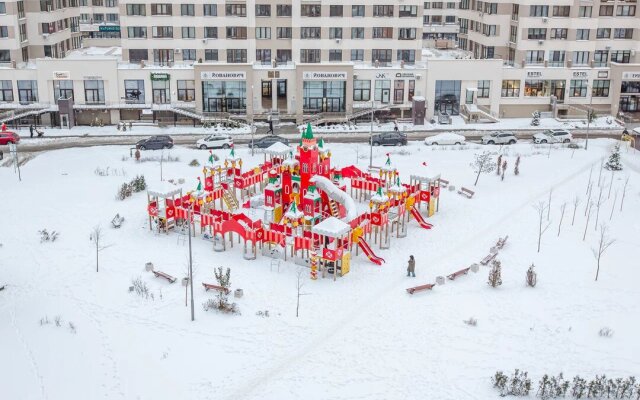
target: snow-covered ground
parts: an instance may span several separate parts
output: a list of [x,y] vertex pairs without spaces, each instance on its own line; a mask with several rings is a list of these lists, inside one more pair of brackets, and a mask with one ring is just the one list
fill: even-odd
[[[123,202],[114,198],[120,185],[143,173],[150,185],[160,181],[159,162],[134,163],[126,146],[67,149],[39,154],[21,167],[22,183],[10,167],[0,168],[0,204],[4,205],[0,229],[0,281],[7,285],[0,293],[1,398],[14,399],[486,399],[498,397],[489,380],[496,370],[525,369],[536,381],[544,374],[628,376],[640,374],[638,262],[640,223],[639,154],[623,151],[624,171],[613,174],[613,188],[609,199],[610,172],[603,171],[604,198],[598,222],[607,224],[616,243],[605,253],[598,282],[594,281],[597,266],[591,252],[597,241],[593,214],[583,242],[587,180],[598,181],[600,160],[609,154],[612,140],[590,140],[589,151],[519,145],[504,149],[509,168],[503,182],[494,174],[482,175],[476,188],[469,164],[480,145],[460,150],[425,146],[416,142],[403,149],[374,149],[374,164],[382,165],[387,151],[403,175],[440,173],[456,187],[465,186],[477,192],[471,200],[443,189],[439,213],[429,219],[435,229],[423,231],[412,219],[407,239],[392,239],[391,250],[373,249],[388,262],[379,268],[360,255],[353,260],[350,274],[338,279],[305,280],[299,318],[295,318],[297,266],[287,263],[271,270],[270,259],[243,260],[241,244],[220,254],[213,251],[211,243],[198,236],[194,240],[196,321],[191,322],[180,280],[172,285],[144,270],[146,261],[179,279],[186,275],[188,247],[176,232],[166,235],[148,231],[145,193],[138,193]],[[499,257],[503,267],[503,285],[496,289],[487,286],[488,267],[422,293],[407,295],[405,288],[435,281],[436,276],[449,274],[482,259],[500,236],[510,235]],[[214,267],[231,267],[231,289],[242,288],[245,296],[237,301],[242,315],[232,316],[203,311],[202,304],[215,295],[204,291],[200,282],[214,282]],[[194,157],[205,163],[208,153],[177,147],[169,153],[180,161],[163,163],[164,178],[186,178],[186,185],[195,187],[201,168],[187,166]],[[333,145],[333,163],[340,166],[369,164],[366,145]],[[543,237],[541,253],[537,253],[537,215],[532,205],[548,199],[551,188],[550,227]],[[89,237],[95,225],[102,225],[105,249],[100,253],[100,272],[95,271],[95,249]],[[154,295],[144,300],[127,289],[140,276]],[[525,287],[525,273],[531,262],[536,264],[538,287]],[[417,259],[417,278],[406,278],[406,262],[410,253]],[[40,243],[39,229],[61,232],[54,243]],[[248,169],[262,159],[261,154],[251,158],[246,148],[237,148]],[[110,221],[117,212],[126,218],[120,230],[110,228]],[[622,186],[630,178],[623,210],[619,212]],[[611,338],[600,337],[598,331],[605,326],[615,331]],[[512,174],[517,153],[521,155],[520,176]],[[582,199],[572,226],[573,197]],[[559,238],[560,207],[568,202]],[[462,322],[472,316],[479,322],[474,328]],[[109,167],[110,176],[98,176],[95,171]],[[146,152],[145,156],[160,156],[160,152]],[[269,318],[256,315],[268,310]]]

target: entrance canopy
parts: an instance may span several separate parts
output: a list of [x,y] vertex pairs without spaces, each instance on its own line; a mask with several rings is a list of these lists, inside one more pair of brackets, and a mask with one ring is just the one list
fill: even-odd
[[163,181],[151,187],[147,190],[148,195],[153,197],[164,198],[170,198],[174,196],[178,195],[182,192],[182,188]]
[[313,227],[311,232],[318,234],[328,237],[335,238],[339,238],[343,236],[351,230],[351,228],[349,225],[334,217],[329,217]]
[[275,142],[265,150],[265,153],[270,155],[272,156],[276,156],[283,157],[289,154],[292,150],[289,146],[281,142]]

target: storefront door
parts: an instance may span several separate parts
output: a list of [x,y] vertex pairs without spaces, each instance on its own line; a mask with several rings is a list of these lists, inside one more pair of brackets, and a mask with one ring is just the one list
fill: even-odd
[[208,111],[211,112],[226,112],[226,108],[225,99],[221,98],[209,98],[208,101]]
[[384,104],[388,104],[390,101],[390,89],[382,89],[382,95],[381,102]]

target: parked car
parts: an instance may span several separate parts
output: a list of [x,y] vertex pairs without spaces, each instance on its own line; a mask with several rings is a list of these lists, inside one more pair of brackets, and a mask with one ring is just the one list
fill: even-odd
[[233,146],[233,140],[231,136],[219,133],[217,133],[198,140],[196,143],[196,147],[200,149],[222,148],[226,149]]
[[492,132],[491,134],[483,136],[481,140],[482,140],[482,144],[515,144],[517,141],[517,139],[513,132],[505,131],[503,132]]
[[15,132],[3,131],[5,132],[0,132],[0,145],[6,145],[10,143],[16,144],[20,142],[20,138],[18,134],[14,133]]
[[552,129],[550,130],[546,130],[542,132],[537,133],[533,135],[533,139],[534,143],[538,144],[543,143],[567,143],[571,142],[572,138],[572,134],[566,130],[558,129]]
[[464,136],[450,132],[443,133],[428,137],[424,141],[425,145],[460,145],[466,143],[466,139]]
[[376,134],[371,137],[371,142],[373,146],[388,145],[394,146],[407,145],[407,137],[405,134],[398,132],[387,132],[385,133]]
[[[275,135],[269,135],[262,137],[253,141],[253,147],[262,149],[270,147],[273,143],[280,142],[284,144],[289,145],[289,140],[285,138]],[[249,148],[252,148],[252,143],[249,141]]]
[[155,136],[152,136],[146,139],[141,140],[136,143],[136,148],[140,150],[149,150],[168,149],[173,147],[173,139],[166,135],[159,135]]

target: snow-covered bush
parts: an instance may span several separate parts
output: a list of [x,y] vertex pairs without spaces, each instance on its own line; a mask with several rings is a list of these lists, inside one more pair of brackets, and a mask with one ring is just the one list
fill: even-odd
[[68,324],[69,329],[71,332],[71,333],[75,334],[77,331],[75,324],[72,323],[74,322],[69,321]]
[[129,197],[135,192],[139,192],[144,191],[147,187],[146,181],[143,174],[139,176],[136,176],[133,180],[127,183],[123,183],[120,187],[117,194],[116,198],[120,200],[124,200]]
[[195,167],[200,166],[200,162],[196,159],[193,159],[189,164],[189,166]]
[[59,236],[59,232],[55,231],[50,232],[49,233],[47,229],[43,229],[37,232],[40,234],[40,241],[41,243],[46,242],[52,242],[56,241],[57,237]]
[[599,332],[599,336],[604,337],[609,337],[613,336],[614,331],[611,329],[607,327],[602,327]]
[[494,288],[501,285],[502,284],[501,275],[501,262],[497,260],[493,259],[492,264],[491,270],[488,277],[488,284]]
[[572,385],[571,394],[574,398],[578,399],[583,398],[586,396],[587,383],[585,379],[578,377],[580,376],[576,376],[573,378]]
[[532,264],[531,265],[528,269],[526,275],[526,281],[527,285],[531,287],[535,287],[537,283],[537,274],[534,270],[535,266],[536,265]]
[[464,320],[463,322],[468,325],[471,326],[477,326],[477,319],[471,317],[467,320]]
[[531,125],[534,126],[539,126],[540,124],[541,113],[538,111],[534,111],[532,114],[532,118]]
[[498,389],[501,397],[510,396],[528,396],[531,389],[531,381],[528,377],[528,373],[516,369],[513,375],[509,377],[500,371],[496,372],[492,380],[494,388]]
[[149,298],[149,290],[147,284],[139,277],[132,279],[131,284],[132,284],[133,292],[139,296],[144,298],[147,299]]
[[620,145],[616,144],[609,158],[609,159],[605,165],[606,170],[619,171],[623,169],[621,162],[620,164]]
[[239,310],[236,304],[229,301],[230,273],[230,268],[227,268],[225,273],[222,267],[218,267],[214,272],[216,280],[219,286],[224,289],[217,292],[216,298],[207,300],[203,305],[204,311],[212,310],[216,310],[224,313],[239,314]]

